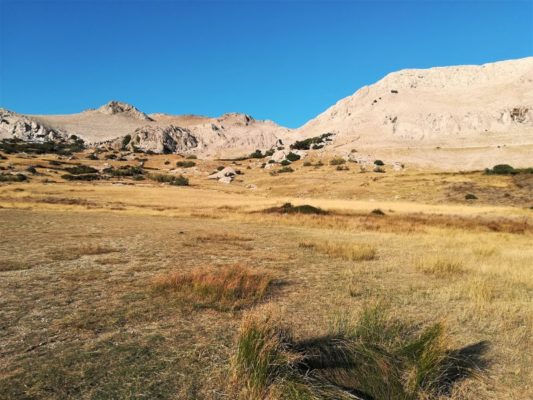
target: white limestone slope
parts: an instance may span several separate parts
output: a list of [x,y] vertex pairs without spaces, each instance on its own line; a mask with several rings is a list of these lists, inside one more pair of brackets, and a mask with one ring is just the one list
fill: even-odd
[[[522,59],[505,61],[476,66],[461,66],[403,70],[390,74],[375,84],[363,87],[352,95],[342,100],[297,130],[300,137],[308,137],[327,132],[337,133],[334,149],[338,152],[352,147],[365,152],[394,156],[395,149],[402,160],[445,167],[482,167],[495,157],[499,161],[520,164],[533,164],[533,80],[533,57]],[[423,156],[423,152],[438,148],[446,150],[433,156]],[[505,160],[513,156],[509,152],[509,148],[517,148],[517,160]],[[502,157],[498,157],[497,148],[501,149]],[[460,149],[455,156],[451,149]],[[414,159],[407,154],[412,150]],[[528,163],[527,156],[532,156]]]

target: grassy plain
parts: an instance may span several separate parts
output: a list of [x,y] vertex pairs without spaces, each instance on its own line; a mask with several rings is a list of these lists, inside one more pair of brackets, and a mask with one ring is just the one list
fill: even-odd
[[[360,321],[366,310],[377,305],[417,333],[437,323],[444,328],[447,355],[469,350],[475,363],[469,375],[457,375],[438,394],[419,391],[414,398],[491,399],[524,399],[533,397],[533,224],[533,182],[531,176],[488,176],[479,171],[459,173],[411,169],[381,173],[360,173],[357,164],[349,164],[349,171],[337,171],[333,166],[304,167],[301,160],[291,166],[296,172],[274,175],[260,167],[261,161],[224,162],[197,160],[195,168],[176,168],[177,155],[146,156],[145,166],[151,173],[184,174],[191,185],[180,187],[123,177],[86,182],[64,181],[64,169],[78,163],[98,168],[104,165],[138,165],[133,161],[63,159],[60,165],[49,164],[57,156],[10,156],[0,162],[5,172],[24,172],[29,165],[37,169],[26,182],[0,183],[0,399],[201,399],[260,398],[267,393],[234,389],[248,380],[234,363],[240,335],[254,314],[274,311],[276,320],[291,330],[292,343],[303,343],[331,336],[332,329],[341,321]],[[318,206],[328,214],[281,214],[262,211],[288,202]],[[244,172],[228,185],[205,179],[219,165],[232,165]],[[238,274],[215,272],[236,267]],[[270,391],[270,397],[296,398]],[[478,200],[464,199],[471,192]],[[257,286],[260,295],[249,292]]]

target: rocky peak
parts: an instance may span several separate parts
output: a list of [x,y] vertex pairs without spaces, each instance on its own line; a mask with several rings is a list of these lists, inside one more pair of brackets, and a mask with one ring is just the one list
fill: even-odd
[[110,101],[110,102],[102,106],[95,111],[97,111],[104,114],[111,115],[123,114],[140,120],[152,121],[152,119],[132,105],[123,102],[115,101]]

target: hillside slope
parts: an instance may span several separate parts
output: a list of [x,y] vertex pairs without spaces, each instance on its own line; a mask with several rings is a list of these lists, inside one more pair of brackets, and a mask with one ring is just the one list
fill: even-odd
[[[475,66],[462,66],[404,70],[390,74],[375,84],[361,88],[351,96],[343,99],[296,131],[300,136],[307,137],[329,132],[336,133],[335,152],[348,151],[353,148],[368,153],[396,158],[401,160],[447,167],[480,167],[495,160],[524,164],[533,157],[533,57],[507,61]],[[432,155],[428,155],[427,150],[443,150]]]

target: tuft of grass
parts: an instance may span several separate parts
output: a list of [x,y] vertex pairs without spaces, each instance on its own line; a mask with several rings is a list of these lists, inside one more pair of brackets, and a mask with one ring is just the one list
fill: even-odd
[[199,306],[223,310],[235,310],[252,304],[262,300],[273,283],[272,277],[265,272],[238,265],[213,268],[199,268],[190,272],[174,272],[156,277],[153,282],[154,288],[161,291],[174,291],[185,299],[193,302]]
[[455,276],[463,274],[465,271],[463,263],[459,260],[454,258],[441,256],[425,256],[417,260],[416,267],[421,271],[427,274],[434,275],[441,278],[446,278]]
[[367,244],[346,243],[324,242],[312,242],[307,241],[298,243],[300,248],[311,249],[330,256],[340,258],[351,261],[366,261],[375,259],[377,255],[377,251],[375,247]]
[[414,328],[403,321],[389,317],[381,306],[365,308],[354,323],[344,318],[335,321],[327,335],[298,342],[294,340],[292,332],[269,310],[248,314],[242,321],[236,343],[236,350],[232,361],[234,389],[244,398],[280,400],[285,399],[375,399],[412,400],[424,398],[434,398],[447,393],[456,381],[472,376],[477,365],[481,363],[482,348],[476,355],[450,350],[444,327],[440,322],[421,330]]

